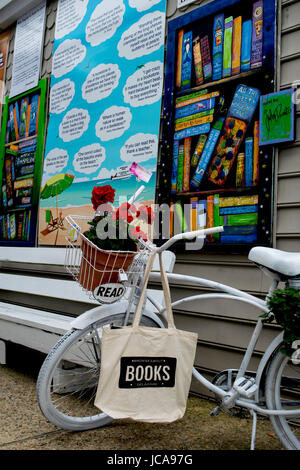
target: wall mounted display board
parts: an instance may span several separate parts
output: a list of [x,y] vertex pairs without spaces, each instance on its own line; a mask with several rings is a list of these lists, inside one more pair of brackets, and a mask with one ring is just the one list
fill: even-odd
[[277,143],[292,142],[294,139],[294,128],[295,130],[294,122],[295,118],[294,107],[294,96],[295,90],[291,88],[283,91],[262,96],[260,99],[260,123],[259,138],[260,136],[259,144],[262,145],[279,144]]
[[[137,181],[128,168],[135,162],[152,171],[152,175],[137,203],[154,202],[163,77],[163,69],[165,34],[165,0],[59,0],[57,14],[52,67],[48,132],[46,145],[42,187],[52,184],[54,177],[56,189],[58,182],[56,177],[65,180],[57,194],[46,190],[41,192],[39,224],[39,245],[65,245],[66,214],[94,216],[91,198],[92,191],[95,186],[111,185],[116,191],[115,204],[126,201],[136,191]],[[54,232],[50,214],[58,214],[59,223]]]
[[42,56],[44,32],[45,30],[46,0],[43,0],[38,6],[19,19],[17,23],[14,47],[14,51],[10,95],[10,99],[29,90],[37,86],[40,76],[40,71]]
[[7,98],[3,108],[3,116],[1,132],[0,151],[1,199],[0,222],[0,245],[25,246],[36,246],[36,230],[42,168],[45,130],[45,102],[47,87],[47,79],[42,79],[35,88],[12,99]]
[[[258,244],[270,245],[272,237],[272,192],[273,156],[274,150],[272,146],[259,147],[259,104],[261,96],[274,92],[275,86],[275,29],[276,19],[275,0],[255,0],[247,2],[239,0],[217,0],[181,16],[169,22],[168,29],[166,71],[161,153],[157,202],[171,205],[171,234],[184,230],[191,230],[220,225],[224,225],[224,232],[206,238],[205,247],[208,251],[247,252],[251,246]],[[166,238],[162,226],[159,237]]]

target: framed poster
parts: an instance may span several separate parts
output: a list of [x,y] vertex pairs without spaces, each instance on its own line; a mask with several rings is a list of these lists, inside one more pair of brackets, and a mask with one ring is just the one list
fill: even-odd
[[[134,161],[153,173],[137,203],[154,202],[156,183],[156,173],[163,78],[164,43],[165,39],[165,0],[59,0],[54,44],[50,99],[50,112],[43,173],[43,188],[57,175],[68,175],[72,177],[59,193],[45,198],[50,193],[41,191],[39,245],[65,245],[65,216],[69,214],[92,216],[94,211],[91,202],[92,189],[96,186],[110,185],[116,190],[115,205],[128,200],[136,191],[137,181],[129,169]],[[55,233],[49,227],[49,216],[57,212],[61,224]]]
[[[250,247],[258,244],[270,246],[272,238],[273,158],[272,146],[259,147],[259,104],[261,96],[274,92],[275,82],[275,60],[276,0],[255,0],[247,2],[239,0],[217,0],[168,22],[168,31],[161,156],[157,199],[159,204],[169,204],[171,217],[170,233],[223,225],[224,232],[206,238],[204,249],[208,251],[248,252]],[[166,238],[166,231],[161,227],[160,238]]]
[[259,137],[260,135],[259,144],[262,145],[269,145],[295,141],[294,140],[294,121],[295,121],[293,96],[295,91],[291,88],[283,91],[265,95],[260,98],[260,126]]
[[45,129],[45,107],[47,87],[47,79],[42,79],[35,88],[12,99],[7,98],[3,108],[3,117],[1,131],[0,154],[1,199],[0,222],[0,246],[6,245],[15,246],[36,246],[37,234],[37,220],[43,158]]

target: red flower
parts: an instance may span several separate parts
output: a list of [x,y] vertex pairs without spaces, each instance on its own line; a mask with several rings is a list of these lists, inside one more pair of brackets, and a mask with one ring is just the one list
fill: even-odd
[[130,230],[129,233],[131,238],[136,239],[142,238],[146,243],[147,239],[147,234],[142,231],[139,226],[137,226]]
[[155,219],[155,215],[150,206],[141,206],[137,212],[137,217],[141,217],[139,218],[145,221],[149,224],[153,224],[152,223]]
[[135,206],[128,203],[123,203],[117,210],[113,216],[113,220],[118,220],[122,219],[128,221],[126,222],[130,223],[134,220],[132,215],[132,211],[134,213],[136,210]]
[[98,186],[93,188],[91,201],[93,206],[94,210],[97,210],[98,206],[105,204],[108,202],[114,203],[115,192],[115,188],[114,190],[110,185],[106,185],[104,186]]

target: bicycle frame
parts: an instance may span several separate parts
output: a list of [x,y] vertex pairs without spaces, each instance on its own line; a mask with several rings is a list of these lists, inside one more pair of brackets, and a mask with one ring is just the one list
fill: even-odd
[[[193,375],[203,386],[220,397],[229,408],[235,405],[243,407],[265,416],[273,416],[277,415],[284,416],[296,416],[300,415],[300,411],[288,410],[272,410],[263,408],[257,404],[259,387],[263,371],[276,345],[279,345],[282,334],[281,332],[273,341],[269,347],[265,352],[258,366],[256,377],[257,392],[255,396],[255,400],[246,399],[238,396],[238,392],[233,388],[229,391],[225,391],[221,388],[213,384],[194,368]],[[223,284],[202,278],[171,273],[167,273],[168,280],[173,282],[186,280],[190,284],[212,288],[225,293],[220,293],[198,294],[181,299],[172,303],[172,308],[178,307],[179,305],[196,300],[221,299],[233,300],[245,303],[256,307],[264,313],[269,311],[265,301],[239,290]],[[256,325],[239,368],[236,380],[244,376],[263,328],[263,320],[259,318]],[[267,296],[271,295],[278,286],[279,281],[274,280],[268,292]],[[156,281],[160,279],[159,273],[151,273],[150,280]],[[165,308],[161,307],[159,314],[166,321]]]

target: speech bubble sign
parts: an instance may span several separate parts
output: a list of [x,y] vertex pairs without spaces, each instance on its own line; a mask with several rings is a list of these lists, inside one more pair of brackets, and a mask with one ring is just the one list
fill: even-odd
[[59,114],[66,110],[73,98],[75,93],[75,84],[69,79],[65,79],[60,82],[56,84],[51,88],[50,97],[50,102],[49,109],[50,113]]
[[56,22],[55,39],[60,39],[71,32],[74,31],[81,22],[86,14],[87,6],[89,0],[60,0],[58,4]]
[[92,69],[82,87],[82,97],[89,103],[93,103],[102,99],[110,95],[114,89],[118,86],[121,73],[117,64],[100,64]]
[[124,145],[121,149],[120,154],[121,159],[126,162],[143,162],[148,160],[152,158],[157,158],[158,140],[157,135],[151,134],[138,133],[133,135],[126,141]]
[[73,108],[66,113],[59,127],[59,136],[64,142],[68,142],[76,139],[82,136],[82,135],[87,129],[89,124],[90,118],[88,111],[84,109]]
[[54,148],[49,152],[45,158],[44,163],[44,172],[47,174],[60,173],[67,164],[69,159],[69,156],[66,150],[57,148]]
[[163,80],[163,62],[158,61],[148,63],[142,68],[137,71],[127,79],[125,86],[123,89],[124,101],[134,107],[150,105],[159,100],[162,94]]
[[138,58],[154,52],[160,48],[164,43],[165,16],[162,12],[156,11],[156,12],[145,14],[139,21],[134,24],[126,31],[122,35],[117,47],[119,52],[119,56],[130,60]]
[[76,39],[71,40],[67,39],[59,45],[54,54],[53,59],[52,72],[55,77],[58,78],[68,73],[72,70],[85,58],[86,52],[86,47],[82,44],[80,40]]
[[112,37],[115,33],[118,27],[122,24],[123,20],[123,16],[125,11],[125,6],[122,0],[104,0],[98,4],[93,12],[89,21],[86,27],[86,41],[89,42],[92,46],[96,46],[104,42],[108,39]]
[[160,3],[161,0],[129,0],[129,3],[130,7],[135,8],[140,12],[143,11],[150,9],[153,5]]
[[105,152],[105,148],[98,143],[93,143],[95,144],[88,145],[81,148],[75,155],[73,162],[74,169],[80,173],[89,174],[93,173],[98,170],[104,160],[106,156]]
[[132,119],[132,115],[130,109],[125,107],[119,106],[112,106],[103,112],[95,126],[96,130],[96,134],[101,140],[106,141],[114,139],[119,137],[129,128]]

